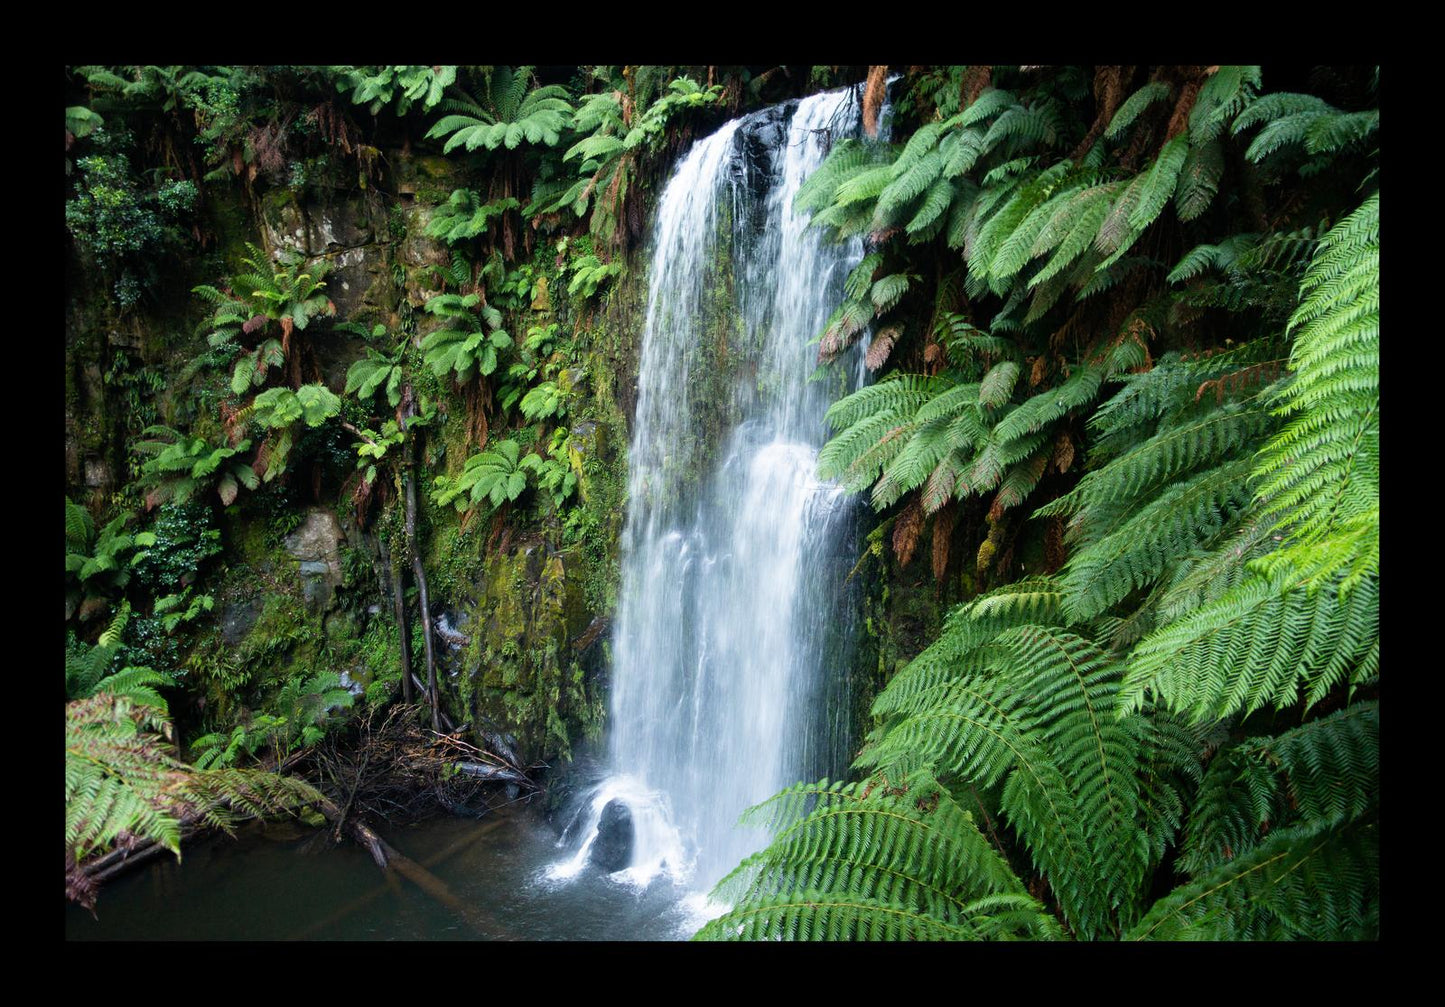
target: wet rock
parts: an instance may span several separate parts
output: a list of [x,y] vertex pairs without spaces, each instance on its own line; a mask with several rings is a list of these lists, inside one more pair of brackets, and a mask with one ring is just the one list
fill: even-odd
[[539,276],[533,286],[534,295],[530,307],[535,311],[550,311],[552,307],[546,276]]
[[327,616],[324,623],[324,632],[328,639],[339,640],[354,639],[360,636],[356,621],[351,615],[343,611],[336,611]]
[[631,862],[634,839],[634,830],[630,809],[619,800],[612,800],[605,806],[599,820],[597,836],[589,852],[589,861],[609,873],[625,869]]
[[84,462],[84,480],[87,488],[101,488],[109,485],[111,481],[110,467],[104,459],[98,458],[86,458]]
[[239,645],[250,632],[258,620],[263,608],[263,598],[259,596],[251,600],[234,602],[226,606],[222,613],[221,622],[221,636],[225,645],[233,647]]
[[284,545],[286,552],[297,560],[303,595],[308,611],[312,614],[323,612],[330,604],[335,591],[343,582],[340,553],[344,535],[333,512],[323,508],[312,508],[302,526],[285,538]]

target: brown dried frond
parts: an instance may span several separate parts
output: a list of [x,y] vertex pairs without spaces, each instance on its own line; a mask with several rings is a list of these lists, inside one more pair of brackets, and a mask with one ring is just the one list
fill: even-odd
[[1093,81],[1093,93],[1097,110],[1096,117],[1088,132],[1070,156],[1071,160],[1078,161],[1088,152],[1112,119],[1123,99],[1125,82],[1133,75],[1133,66],[1098,66]]
[[992,66],[969,66],[964,72],[961,83],[960,109],[967,109],[979,96],[988,85],[991,78]]
[[947,570],[953,528],[956,518],[957,508],[951,501],[936,513],[934,519],[932,549],[932,571],[935,581],[941,582]]
[[999,557],[998,561],[995,568],[995,572],[998,577],[1005,580],[1011,578],[1011,570],[1014,560],[1014,544],[1012,540]]
[[1060,517],[1052,517],[1046,522],[1044,545],[1044,551],[1045,573],[1052,574],[1062,567],[1067,557],[1064,541],[1065,523]]
[[870,138],[876,138],[878,134],[879,117],[886,91],[886,76],[888,67],[884,65],[870,65],[863,97],[862,122],[865,134]]
[[1056,438],[1054,448],[1049,460],[1059,473],[1064,473],[1070,468],[1075,457],[1075,447],[1067,432],[1061,429]]
[[865,363],[868,369],[875,372],[887,361],[896,342],[901,333],[901,326],[888,326],[878,332],[869,345],[865,358]]
[[262,441],[250,466],[258,477],[263,477],[268,467],[272,451],[272,438],[268,437]]
[[1036,387],[1041,383],[1047,372],[1047,364],[1046,355],[1042,354],[1033,359],[1030,374],[1030,387]]
[[906,567],[913,557],[923,527],[923,514],[918,496],[914,494],[894,525],[892,541],[893,549],[901,567]]
[[514,257],[515,241],[514,227],[512,218],[513,214],[509,211],[502,214],[502,241],[504,254],[506,261],[512,261]]
[[877,247],[890,240],[897,235],[903,233],[905,227],[901,226],[893,226],[868,233],[868,239],[873,247]]
[[285,127],[278,123],[274,122],[261,126],[253,127],[246,133],[253,152],[252,166],[271,174],[277,174],[284,170],[286,163],[284,150],[285,144]]
[[228,402],[223,402],[220,408],[220,416],[223,434],[230,446],[235,447],[243,437],[246,421],[254,410],[250,407],[240,408]]
[[378,485],[377,481],[369,482],[363,478],[359,478],[359,473],[350,496],[357,525],[360,530],[365,531],[369,523],[369,518]]
[[1184,82],[1180,91],[1180,96],[1170,117],[1165,137],[1166,143],[1185,131],[1188,125],[1188,121],[1205,76],[1202,72],[1206,68],[1200,67],[1193,78]]
[[466,389],[466,400],[468,416],[467,432],[471,443],[485,447],[489,432],[488,414],[492,409],[493,404],[491,384],[484,380],[468,382]]
[[1278,359],[1252,365],[1204,382],[1198,387],[1194,399],[1197,403],[1208,389],[1214,392],[1217,402],[1222,402],[1226,392],[1236,392],[1245,387],[1271,382],[1279,376],[1285,361]]
[[1050,350],[1057,353],[1068,339],[1075,335],[1090,307],[1089,302],[1083,302],[1076,307],[1062,325],[1049,336],[1048,345]]

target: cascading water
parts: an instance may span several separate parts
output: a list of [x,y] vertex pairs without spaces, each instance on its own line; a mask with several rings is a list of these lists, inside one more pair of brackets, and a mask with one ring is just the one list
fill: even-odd
[[663,191],[656,222],[630,467],[621,592],[614,639],[609,761],[612,774],[595,789],[575,831],[579,845],[553,875],[573,875],[586,864],[606,806],[617,800],[630,812],[633,839],[629,868],[614,876],[644,885],[660,873],[703,892],[768,838],[757,830],[736,828],[739,813],[791,783],[841,771],[847,760],[849,701],[846,679],[852,608],[843,597],[853,546],[854,504],[837,486],[816,479],[817,453],[827,434],[824,412],[845,378],[810,382],[816,351],[809,344],[840,300],[844,277],[862,256],[861,243],[828,245],[792,207],[797,188],[823,158],[831,141],[857,128],[857,93],[825,93],[736,119],[692,147]]

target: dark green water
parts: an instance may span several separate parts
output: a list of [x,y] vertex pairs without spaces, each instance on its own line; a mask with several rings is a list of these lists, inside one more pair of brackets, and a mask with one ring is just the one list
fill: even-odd
[[236,840],[209,841],[187,847],[182,864],[168,856],[102,888],[95,921],[85,910],[66,907],[66,936],[73,940],[670,940],[688,938],[703,920],[687,909],[687,894],[662,881],[638,892],[591,868],[569,882],[546,881],[543,870],[567,855],[557,844],[556,833],[535,810],[514,807],[478,820],[440,819],[410,828],[382,832],[387,841],[442,881],[465,909],[461,914],[402,878],[384,876],[365,852],[350,844],[332,846],[328,834],[283,827],[253,827]]

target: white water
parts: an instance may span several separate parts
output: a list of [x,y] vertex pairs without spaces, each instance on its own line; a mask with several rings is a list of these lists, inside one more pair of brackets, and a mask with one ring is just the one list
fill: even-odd
[[[831,138],[853,131],[858,115],[855,93],[836,91],[734,120],[694,146],[673,172],[657,211],[630,467],[621,592],[614,639],[608,776],[591,795],[573,834],[581,843],[551,875],[571,877],[585,867],[603,808],[614,799],[629,806],[635,834],[631,866],[612,877],[642,887],[660,875],[702,893],[768,839],[762,831],[735,827],[741,811],[795,782],[841,771],[848,761],[846,660],[853,623],[842,593],[852,559],[852,502],[835,486],[816,479],[817,453],[828,432],[822,415],[841,386],[808,379],[817,361],[811,343],[840,299],[843,279],[862,254],[861,244],[827,245],[792,208],[797,187],[825,156]],[[699,410],[729,426],[710,444]],[[725,347],[718,344],[719,317],[729,319]]]

